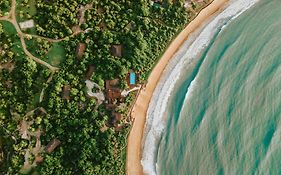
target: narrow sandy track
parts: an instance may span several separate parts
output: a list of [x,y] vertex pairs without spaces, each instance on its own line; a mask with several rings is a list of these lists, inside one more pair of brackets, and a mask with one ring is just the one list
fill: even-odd
[[178,35],[170,45],[153,70],[150,75],[148,79],[147,84],[145,89],[141,90],[140,94],[138,97],[132,112],[131,116],[134,120],[133,126],[129,135],[127,147],[126,174],[129,175],[140,175],[144,174],[141,162],[142,146],[143,136],[146,118],[147,110],[154,91],[160,78],[162,73],[169,61],[177,51],[190,34],[200,27],[212,15],[222,8],[228,0],[214,0],[211,4],[201,11],[195,19]]

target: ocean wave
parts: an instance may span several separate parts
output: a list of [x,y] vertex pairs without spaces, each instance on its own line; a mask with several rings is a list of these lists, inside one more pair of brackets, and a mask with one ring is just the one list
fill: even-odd
[[[224,27],[241,14],[260,0],[236,0],[230,2],[229,6],[228,6],[219,14],[207,24],[199,31],[199,34],[195,33],[184,43],[167,66],[155,90],[151,101],[148,110],[143,143],[143,153],[141,162],[143,169],[146,174],[152,175],[156,175],[158,174],[156,162],[159,142],[166,125],[165,121],[167,106],[170,96],[172,93],[176,84],[180,77],[182,72],[187,65],[201,53],[210,43],[215,34],[220,31],[224,29]],[[196,85],[196,81],[197,77],[200,72],[198,72],[188,89],[187,93],[185,97],[185,101],[188,100],[190,95],[192,95],[192,89],[194,89]]]

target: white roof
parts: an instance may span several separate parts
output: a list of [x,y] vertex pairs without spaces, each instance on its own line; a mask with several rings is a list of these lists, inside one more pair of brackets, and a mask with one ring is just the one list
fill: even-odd
[[29,20],[19,23],[21,29],[33,28],[34,26],[34,22],[31,18],[31,20]]

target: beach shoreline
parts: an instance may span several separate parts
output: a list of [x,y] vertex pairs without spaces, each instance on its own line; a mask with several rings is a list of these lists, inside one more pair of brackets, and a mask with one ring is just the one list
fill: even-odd
[[207,21],[211,16],[222,8],[230,0],[215,0],[211,3],[200,12],[194,20],[189,23],[171,43],[166,50],[156,65],[153,69],[148,79],[146,87],[141,90],[134,106],[130,117],[134,120],[132,128],[129,135],[127,146],[126,171],[126,175],[139,175],[144,174],[143,169],[141,164],[143,135],[145,127],[146,118],[147,112],[153,93],[166,66],[169,62],[173,56],[178,50],[191,33],[192,33]]

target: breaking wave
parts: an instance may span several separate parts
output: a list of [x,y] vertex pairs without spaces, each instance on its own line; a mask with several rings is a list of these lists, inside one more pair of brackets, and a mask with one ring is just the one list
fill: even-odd
[[[191,36],[187,40],[181,47],[167,66],[156,88],[149,106],[148,110],[143,143],[143,153],[141,162],[143,169],[145,173],[151,175],[155,175],[159,174],[157,170],[157,155],[159,143],[162,134],[164,130],[166,125],[165,118],[169,116],[166,115],[167,105],[171,94],[172,94],[177,82],[180,78],[183,71],[187,69],[192,60],[198,58],[198,55],[203,52],[217,33],[221,31],[224,27],[241,14],[255,4],[259,0],[232,0],[229,4],[224,10],[213,18],[210,22],[206,24],[200,29]],[[187,93],[185,97],[185,101],[188,100],[190,95],[192,95],[192,89],[194,89],[196,85],[196,77],[199,75],[196,75],[189,87]],[[200,70],[196,73],[199,74]]]

